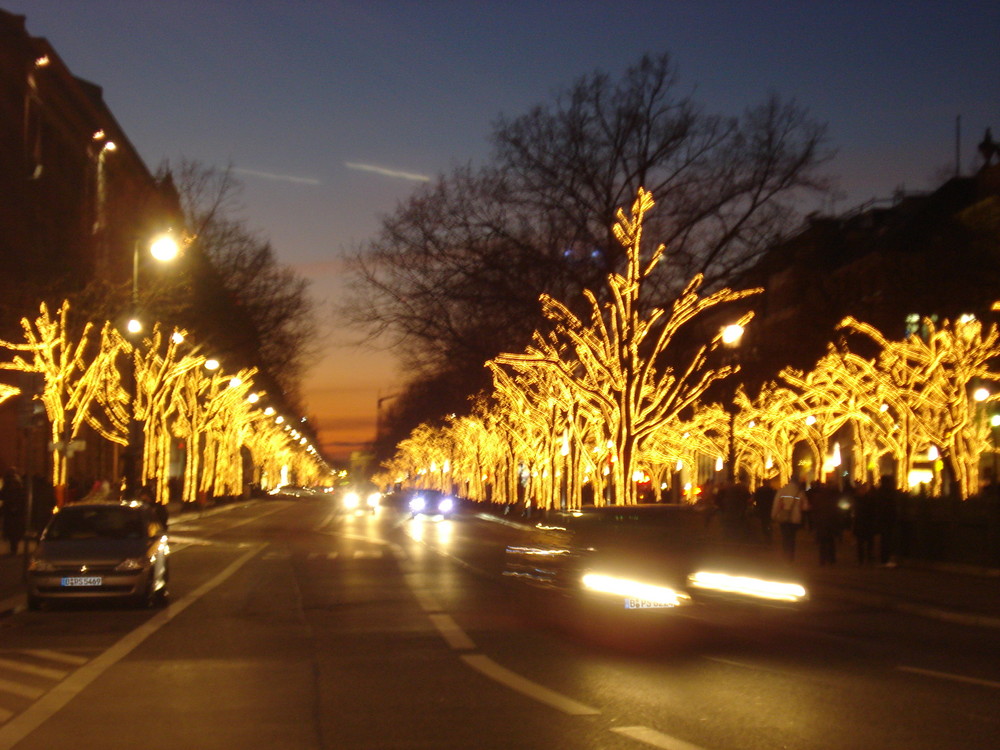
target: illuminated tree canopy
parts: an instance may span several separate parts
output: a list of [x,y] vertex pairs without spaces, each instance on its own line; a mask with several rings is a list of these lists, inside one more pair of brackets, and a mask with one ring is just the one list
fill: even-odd
[[[564,302],[542,295],[542,308],[550,327],[537,331],[524,352],[503,354],[487,363],[493,377],[493,391],[478,400],[472,416],[436,427],[422,426],[403,442],[379,479],[385,483],[415,483],[463,493],[476,500],[535,502],[540,507],[579,507],[588,493],[593,503],[637,503],[640,485],[650,487],[657,498],[667,489],[675,499],[693,500],[692,484],[715,480],[729,440],[733,443],[736,474],[754,486],[768,479],[840,477],[853,482],[875,482],[882,473],[892,473],[901,489],[918,483],[965,498],[978,493],[981,455],[993,450],[986,409],[999,400],[1000,331],[968,316],[955,322],[924,321],[923,334],[894,342],[866,323],[847,317],[840,326],[846,337],[807,371],[786,368],[752,397],[739,385],[730,405],[703,401],[711,383],[738,373],[737,365],[710,366],[710,353],[721,345],[721,333],[710,337],[684,357],[670,347],[679,328],[714,306],[744,299],[759,290],[701,292],[701,276],[694,277],[669,309],[642,305],[643,284],[666,250],[661,244],[644,264],[641,258],[643,218],[653,206],[652,195],[641,189],[629,216],[620,211],[612,232],[628,254],[627,272],[608,276],[607,303],[587,289],[588,318],[580,318]],[[744,313],[738,323],[749,324],[752,313]],[[433,471],[447,462],[449,472]]]
[[[64,499],[73,444],[85,426],[106,441],[121,446],[129,444],[131,425],[138,423],[144,436],[141,481],[169,477],[172,442],[179,439],[186,445],[183,501],[194,502],[206,495],[240,495],[246,482],[244,452],[248,452],[268,488],[291,478],[316,483],[324,476],[324,463],[306,438],[280,417],[266,412],[259,402],[264,394],[254,391],[254,369],[243,370],[233,375],[205,369],[207,358],[186,342],[184,333],[176,330],[166,337],[157,325],[149,337],[134,345],[108,321],[100,326],[86,321],[77,335],[69,322],[70,305],[66,301],[54,317],[43,302],[35,320],[23,319],[24,342],[0,341],[0,347],[14,354],[9,361],[0,362],[0,369],[37,374],[41,383],[38,399],[44,405],[52,451],[51,479],[60,502]],[[166,502],[169,494],[166,481],[156,481],[156,501]],[[18,388],[6,385],[0,388],[0,402],[19,396]]]

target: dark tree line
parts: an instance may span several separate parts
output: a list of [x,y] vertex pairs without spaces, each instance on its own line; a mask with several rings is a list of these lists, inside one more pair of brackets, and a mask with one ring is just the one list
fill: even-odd
[[308,295],[308,282],[280,263],[269,240],[251,230],[240,216],[240,184],[228,169],[215,169],[184,159],[173,170],[165,163],[160,172],[170,172],[177,187],[192,241],[185,280],[194,302],[175,312],[176,319],[189,318],[193,329],[202,331],[221,356],[236,360],[228,366],[256,366],[261,370],[261,382],[270,390],[279,389],[283,401],[296,408],[302,409],[301,382],[305,367],[318,344],[313,310]]
[[[797,220],[796,202],[805,192],[829,189],[821,168],[832,155],[826,145],[825,126],[814,121],[802,107],[773,95],[736,117],[709,113],[680,85],[669,55],[643,58],[616,81],[602,71],[583,76],[552,101],[515,118],[501,117],[494,123],[492,159],[482,167],[462,166],[417,191],[384,220],[381,233],[353,257],[354,292],[347,315],[353,322],[397,349],[421,386],[411,389],[416,399],[435,378],[455,385],[451,397],[425,406],[423,418],[462,409],[464,398],[485,384],[484,362],[502,351],[519,351],[542,320],[538,298],[543,292],[573,305],[583,288],[604,289],[606,276],[621,269],[622,251],[610,232],[618,208],[628,209],[639,187],[650,189],[658,203],[645,229],[650,241],[667,243],[668,257],[656,282],[657,304],[668,304],[693,274],[705,274],[707,290],[718,287],[745,270]],[[398,404],[400,413],[420,411]]]

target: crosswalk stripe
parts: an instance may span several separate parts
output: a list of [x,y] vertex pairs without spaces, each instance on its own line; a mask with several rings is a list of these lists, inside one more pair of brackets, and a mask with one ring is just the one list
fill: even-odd
[[50,661],[54,661],[76,666],[81,666],[89,662],[88,658],[46,649],[31,649],[20,652]]
[[20,683],[9,681],[4,679],[0,679],[0,692],[12,694],[31,699],[35,699],[41,696],[46,690],[37,688]]
[[58,680],[63,678],[70,672],[62,670],[28,664],[7,659],[0,659],[0,667],[24,673]]

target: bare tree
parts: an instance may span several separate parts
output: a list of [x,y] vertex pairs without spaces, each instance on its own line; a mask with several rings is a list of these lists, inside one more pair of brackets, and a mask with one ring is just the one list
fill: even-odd
[[618,207],[628,204],[642,186],[657,195],[661,210],[647,229],[666,243],[672,258],[651,281],[650,304],[668,305],[694,274],[703,274],[707,290],[721,288],[788,228],[795,215],[795,200],[804,192],[828,187],[818,170],[832,154],[825,147],[825,127],[813,121],[801,107],[773,96],[736,118],[709,114],[680,89],[670,57],[644,57],[617,82],[601,71],[583,77],[553,101],[512,119],[501,117],[493,127],[494,154],[489,164],[477,170],[465,165],[420,190],[383,221],[382,233],[353,257],[354,293],[345,309],[349,319],[373,335],[386,334],[412,366],[426,370],[465,368],[471,384],[484,361],[503,351],[521,350],[542,318],[538,298],[544,293],[580,310],[583,289],[600,289],[608,275],[624,267],[624,252],[610,232]]
[[[291,405],[300,406],[300,384],[305,364],[317,345],[315,320],[308,294],[308,282],[278,263],[274,248],[265,238],[250,230],[238,215],[242,207],[239,197],[242,186],[228,168],[223,170],[207,167],[197,162],[182,161],[173,173],[190,231],[194,238],[186,283],[193,291],[196,302],[194,312],[202,325],[189,324],[192,328],[204,330],[205,322],[211,323],[209,334],[215,344],[241,360],[231,366],[258,366],[265,378],[273,379]],[[169,164],[163,164],[161,172],[170,171]]]

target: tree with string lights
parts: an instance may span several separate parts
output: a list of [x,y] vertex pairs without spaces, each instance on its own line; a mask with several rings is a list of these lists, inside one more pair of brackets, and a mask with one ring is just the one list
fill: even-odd
[[[499,364],[552,369],[565,381],[571,399],[600,414],[612,443],[611,484],[616,504],[636,504],[637,494],[634,478],[643,445],[655,431],[678,419],[682,411],[694,405],[712,383],[737,371],[738,365],[725,365],[713,370],[707,366],[708,353],[722,345],[722,332],[696,350],[686,365],[676,368],[665,361],[665,355],[680,328],[716,305],[738,301],[760,290],[736,291],[726,288],[702,296],[702,275],[692,278],[669,310],[656,307],[647,309],[641,298],[643,282],[649,279],[665,253],[665,245],[659,245],[645,264],[640,256],[644,215],[655,205],[652,194],[640,188],[629,217],[620,209],[612,232],[626,252],[626,273],[608,276],[609,301],[602,305],[592,290],[583,291],[590,308],[589,322],[581,319],[563,303],[547,295],[542,295],[542,312],[553,328],[547,335],[536,331],[532,345],[522,354],[502,354],[494,360]],[[737,323],[744,326],[753,316],[746,312]]]

